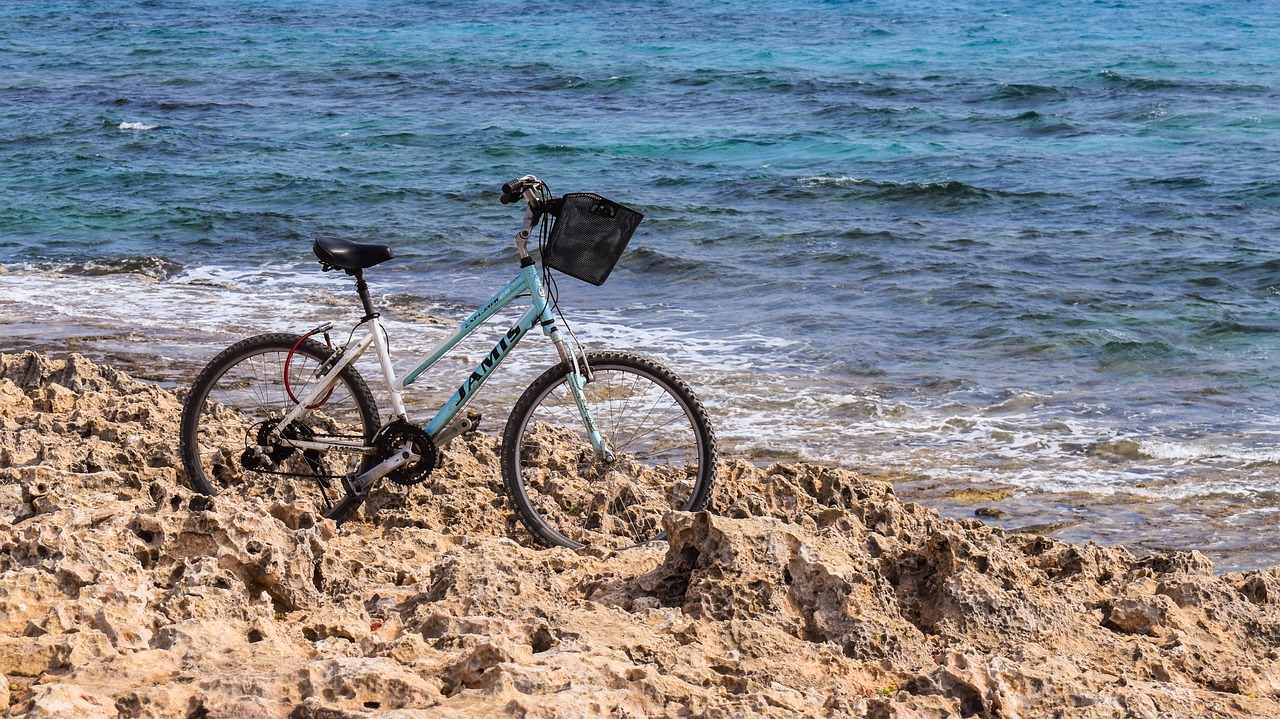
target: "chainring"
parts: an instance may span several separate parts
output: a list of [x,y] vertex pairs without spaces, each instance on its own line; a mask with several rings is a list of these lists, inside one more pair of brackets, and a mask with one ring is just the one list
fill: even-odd
[[385,477],[402,486],[413,486],[421,483],[438,467],[442,458],[433,440],[423,429],[402,420],[398,420],[382,428],[375,438],[375,446],[379,457],[384,459],[389,457],[407,442],[412,443],[413,452],[420,458],[394,470]]

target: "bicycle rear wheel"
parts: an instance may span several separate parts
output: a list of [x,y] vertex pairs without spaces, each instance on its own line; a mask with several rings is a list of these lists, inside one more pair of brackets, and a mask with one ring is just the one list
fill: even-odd
[[527,529],[544,545],[577,548],[588,545],[622,549],[663,538],[662,517],[671,510],[698,511],[706,505],[715,477],[716,441],[703,405],[686,383],[659,362],[635,354],[619,352],[593,352],[586,355],[594,377],[584,388],[591,415],[616,457],[608,463],[595,455],[568,383],[569,365],[560,362],[535,380],[517,401],[503,433],[502,470],[507,493]]
[[[333,351],[310,338],[298,344],[298,335],[275,333],[243,339],[217,355],[198,376],[184,403],[180,433],[180,449],[187,480],[193,490],[210,496],[230,492],[257,503],[309,503],[324,516],[341,522],[353,515],[364,497],[347,493],[340,479],[349,473],[363,471],[376,464],[376,458],[357,449],[371,443],[380,425],[376,403],[365,382],[352,366],[343,371],[328,397],[305,411],[281,433],[287,438],[345,441],[357,448],[320,450],[295,448],[270,438],[271,431],[296,404],[289,394],[301,399],[317,379],[315,371]],[[289,370],[289,388],[285,384],[286,363]],[[259,446],[270,447],[266,452],[254,451]]]

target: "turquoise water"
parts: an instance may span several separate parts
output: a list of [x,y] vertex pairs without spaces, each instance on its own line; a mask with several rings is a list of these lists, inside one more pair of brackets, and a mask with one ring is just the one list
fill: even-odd
[[[0,3],[0,268],[8,347],[64,347],[134,362],[136,369],[174,385],[235,334],[296,327],[348,310],[347,286],[314,270],[309,239],[323,233],[392,244],[398,257],[370,279],[400,326],[393,338],[408,364],[444,332],[423,317],[454,320],[514,273],[510,242],[519,214],[495,201],[501,182],[532,171],[558,191],[596,191],[640,209],[647,217],[610,281],[599,289],[563,280],[563,301],[580,334],[595,345],[628,345],[665,356],[704,391],[732,447],[761,461],[791,455],[910,474],[901,489],[962,517],[973,511],[945,495],[970,486],[1014,492],[1000,503],[1008,528],[1042,527],[1068,538],[1207,550],[1224,567],[1276,563],[1280,548],[1274,529],[1280,497],[1280,178],[1280,4],[1248,2],[798,2],[480,4],[387,2],[234,2]],[[516,389],[546,356],[536,353],[510,371]]]

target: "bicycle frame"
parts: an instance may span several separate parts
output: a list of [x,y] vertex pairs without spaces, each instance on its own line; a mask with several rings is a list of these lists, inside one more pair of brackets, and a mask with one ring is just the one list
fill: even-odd
[[[527,294],[532,298],[531,307],[501,338],[423,429],[434,441],[441,437],[452,422],[524,336],[538,324],[553,342],[562,360],[570,365],[568,381],[584,426],[597,455],[607,460],[612,458],[612,452],[598,430],[590,414],[583,390],[588,379],[588,369],[580,364],[580,354],[571,341],[560,333],[535,264],[527,260],[517,276],[483,306],[460,324],[457,331],[414,369],[401,378],[395,378],[384,330],[377,314],[366,321],[367,335],[357,343],[339,348],[340,358],[324,375],[320,382],[302,396],[273,432],[280,440],[298,448],[327,449],[339,446],[369,451],[373,448],[348,443],[282,438],[279,433],[327,393],[342,371],[356,361],[372,344],[375,349],[395,415],[400,419],[407,419],[402,396],[404,390],[458,345],[518,298]],[[385,462],[361,475],[357,481],[379,471]]]

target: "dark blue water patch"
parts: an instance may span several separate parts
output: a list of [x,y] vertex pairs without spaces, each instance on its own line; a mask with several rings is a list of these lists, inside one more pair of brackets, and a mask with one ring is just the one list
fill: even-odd
[[1246,323],[1231,319],[1219,319],[1208,323],[1198,329],[1194,335],[1194,339],[1200,341],[1217,341],[1221,340],[1272,334],[1280,332],[1280,325],[1270,325]]
[[990,101],[1020,103],[1031,101],[1037,104],[1060,101],[1068,98],[1062,88],[1026,83],[1001,83],[983,99]]
[[686,282],[709,281],[719,276],[718,268],[696,259],[684,258],[667,254],[651,248],[642,247],[629,249],[619,261],[625,273],[642,275],[652,277],[654,281]]
[[1143,92],[1180,91],[1191,93],[1198,96],[1211,95],[1257,95],[1261,96],[1274,95],[1278,89],[1267,85],[1234,81],[1224,82],[1194,78],[1174,79],[1131,76],[1111,70],[1102,70],[1097,75],[1102,81],[1108,84]]
[[1046,198],[1054,197],[1052,192],[1022,192],[981,187],[957,180],[945,180],[921,182],[904,181],[900,182],[844,177],[816,177],[796,180],[769,188],[762,194],[769,197],[787,200],[814,199],[862,199],[890,203],[905,203],[929,205],[938,208],[958,208],[975,205],[983,205],[995,201],[1035,204]]
[[1175,190],[1197,190],[1212,186],[1212,182],[1206,178],[1195,176],[1183,176],[1179,177],[1131,179],[1125,182],[1132,188],[1139,189],[1146,187]]

